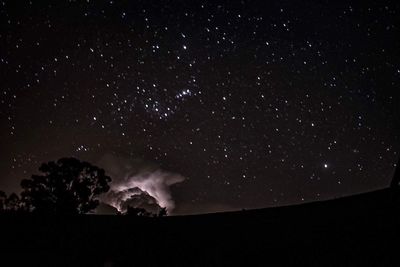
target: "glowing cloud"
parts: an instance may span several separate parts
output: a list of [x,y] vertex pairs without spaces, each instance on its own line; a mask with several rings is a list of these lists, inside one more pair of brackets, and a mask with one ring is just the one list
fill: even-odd
[[113,179],[110,185],[110,191],[102,197],[101,201],[116,208],[121,212],[125,212],[128,206],[145,208],[152,212],[156,212],[157,207],[166,207],[169,213],[174,209],[175,205],[170,189],[171,185],[184,181],[185,179],[182,175],[162,170],[153,164],[147,163],[137,159],[131,161],[110,155],[105,155],[99,163]]

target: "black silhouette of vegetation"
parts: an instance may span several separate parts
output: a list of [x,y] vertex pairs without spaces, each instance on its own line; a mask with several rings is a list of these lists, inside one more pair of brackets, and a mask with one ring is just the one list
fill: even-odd
[[158,215],[158,217],[162,217],[167,216],[167,209],[164,207],[163,207],[159,210]]
[[42,164],[39,169],[42,175],[34,175],[29,179],[22,180],[21,185],[22,188],[21,197],[14,193],[8,197],[4,192],[0,192],[0,211],[7,212],[28,212],[46,214],[84,214],[94,210],[98,205],[100,201],[96,198],[101,194],[107,192],[110,188],[108,184],[112,179],[104,173],[105,171],[87,162],[81,161],[75,158],[61,158],[55,162],[53,161]]
[[129,216],[140,217],[162,217],[167,216],[167,209],[164,207],[160,208],[158,212],[159,213],[154,213],[150,212],[143,208],[137,207],[128,206],[127,209],[127,210],[124,214]]
[[6,193],[2,191],[0,191],[0,212],[8,212],[10,213],[20,211],[22,210],[22,204],[20,199],[17,194],[13,193],[9,196],[7,197]]
[[142,208],[137,208],[129,206],[128,206],[127,210],[125,214],[129,216],[142,217],[150,217],[151,215],[151,213]]
[[104,170],[83,161],[73,158],[63,158],[55,162],[43,163],[39,169],[44,175],[34,175],[29,179],[22,180],[21,185],[23,189],[21,193],[21,200],[24,204],[26,209],[33,212],[42,213],[73,214],[82,214],[90,212],[98,206],[99,201],[96,197],[108,191],[111,178],[105,174]]
[[[0,191],[0,213],[24,213],[47,214],[62,214],[66,215],[81,214],[85,214],[94,210],[99,204],[98,195],[108,192],[110,188],[108,184],[112,179],[105,174],[104,170],[87,162],[81,161],[75,158],[61,158],[61,159],[42,164],[39,169],[42,175],[34,175],[29,179],[25,179],[21,181],[22,192],[19,196],[13,193],[8,196],[5,192]],[[141,207],[133,207],[129,206],[127,211],[123,214],[136,217],[162,217],[167,215],[167,208],[160,208],[157,213],[150,212]]]
[[6,199],[6,203],[7,210],[14,212],[21,210],[21,209],[23,206],[20,199],[17,194],[13,193]]

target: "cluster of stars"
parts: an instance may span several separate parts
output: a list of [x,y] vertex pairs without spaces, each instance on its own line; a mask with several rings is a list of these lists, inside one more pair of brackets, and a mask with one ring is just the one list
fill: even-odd
[[191,3],[182,1],[163,3],[148,1],[125,3],[110,1],[62,1],[48,5],[30,0],[20,7],[11,1],[2,1],[0,12],[2,27],[0,38],[4,46],[0,52],[0,64],[2,71],[0,99],[2,162],[9,162],[0,166],[4,176],[0,186],[13,188],[23,175],[34,172],[40,162],[72,155],[95,163],[105,154],[110,153],[152,161],[189,179],[172,190],[178,196],[177,211],[188,212],[199,206],[215,205],[242,208],[263,207],[323,199],[374,189],[387,185],[397,160],[399,148],[398,135],[393,129],[398,121],[398,96],[394,93],[400,83],[399,59],[396,53],[399,46],[397,18],[399,9],[397,4],[368,2],[356,6],[330,2],[326,7],[307,1],[299,7],[289,3],[274,2],[267,4],[247,2],[218,4],[210,1]]

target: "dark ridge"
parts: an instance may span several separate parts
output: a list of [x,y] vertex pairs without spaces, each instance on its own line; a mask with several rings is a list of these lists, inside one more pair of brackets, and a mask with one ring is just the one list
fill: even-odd
[[391,187],[376,191],[333,200],[293,206],[201,215],[175,216],[160,218],[147,218],[124,216],[108,216],[94,215],[62,217],[18,216],[0,216],[1,256],[13,265],[38,266],[233,266],[305,265],[310,266],[353,266],[357,265],[380,266],[391,266],[399,264],[397,247],[400,225],[399,207],[400,197],[398,185],[399,173],[397,168]]

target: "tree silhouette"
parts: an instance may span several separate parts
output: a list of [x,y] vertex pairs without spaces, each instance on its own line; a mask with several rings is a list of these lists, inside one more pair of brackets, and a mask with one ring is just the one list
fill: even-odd
[[148,217],[152,214],[151,213],[147,211],[143,208],[139,208],[128,206],[125,214],[129,216],[140,217]]
[[20,199],[17,194],[13,193],[12,193],[8,198],[5,192],[1,191],[0,192],[0,212],[2,213],[6,212],[8,213],[12,212],[11,213],[23,211],[23,205]]
[[9,211],[14,212],[21,211],[22,209],[22,204],[20,199],[17,194],[13,193],[6,199],[6,210]]
[[87,213],[94,209],[98,206],[99,202],[96,198],[99,194],[107,192],[109,188],[110,177],[106,176],[104,170],[90,164],[74,158],[63,158],[55,162],[43,163],[39,169],[44,175],[32,175],[31,179],[26,179],[22,180],[21,185],[23,189],[21,193],[21,201],[27,210],[37,213],[64,214],[82,214]]
[[162,217],[167,216],[167,210],[164,206],[162,209],[161,207],[158,213],[158,217]]
[[125,213],[123,214],[125,215],[137,217],[163,217],[167,215],[167,209],[165,208],[160,208],[158,212],[159,213],[153,213],[146,210],[145,208],[128,206]]

